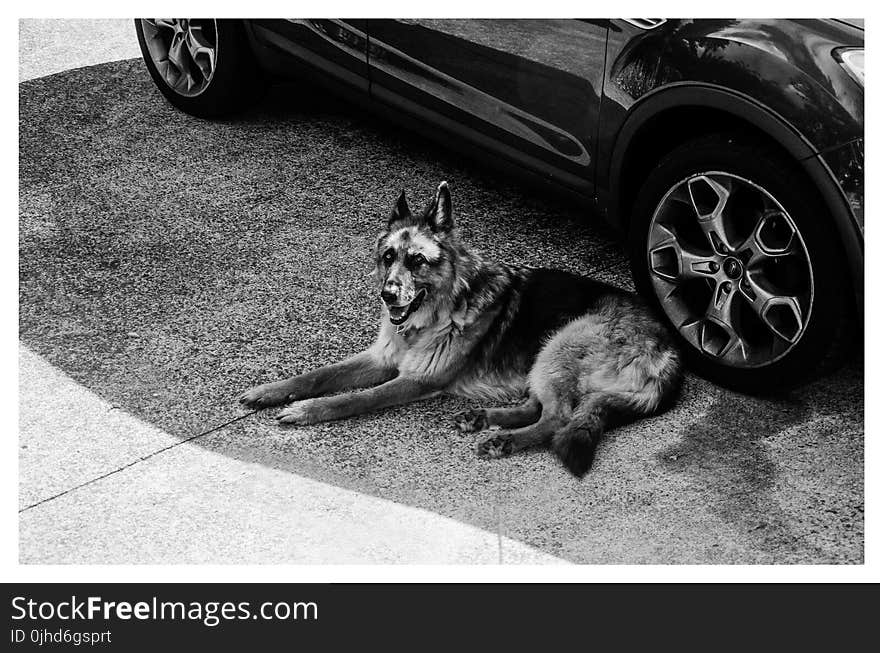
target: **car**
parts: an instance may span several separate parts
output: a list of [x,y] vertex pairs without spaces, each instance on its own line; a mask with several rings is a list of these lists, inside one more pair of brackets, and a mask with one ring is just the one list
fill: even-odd
[[853,340],[863,308],[864,246],[864,30],[860,20],[612,19],[428,19],[422,20],[138,19],[134,22],[146,65],[159,90],[176,108],[208,119],[236,112],[256,101],[267,83],[276,78],[303,79],[341,94],[349,100],[590,207],[619,233],[627,246],[635,286],[673,331],[691,367],[711,380],[744,392],[765,393],[793,387],[832,367]]

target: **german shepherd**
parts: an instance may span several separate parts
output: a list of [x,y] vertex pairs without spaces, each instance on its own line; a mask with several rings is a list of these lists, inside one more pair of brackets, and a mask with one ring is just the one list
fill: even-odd
[[[479,457],[499,458],[533,446],[549,444],[572,474],[580,477],[590,469],[598,440],[608,426],[655,414],[674,400],[681,378],[680,357],[668,332],[634,295],[603,283],[563,271],[491,262],[459,242],[454,231],[451,194],[445,181],[420,216],[413,216],[402,191],[375,246],[375,272],[384,309],[378,336],[372,347],[346,360],[281,381],[258,386],[242,394],[240,402],[255,409],[293,402],[276,417],[282,424],[309,424],[338,419],[448,393],[498,402],[526,401],[514,407],[472,409],[455,415],[452,422],[465,433],[496,427],[477,447]],[[320,396],[357,388],[361,391]]]

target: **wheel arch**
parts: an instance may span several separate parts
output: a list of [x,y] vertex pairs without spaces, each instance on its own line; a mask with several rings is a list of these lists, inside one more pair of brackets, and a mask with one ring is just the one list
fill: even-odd
[[[638,188],[662,156],[684,140],[719,131],[745,131],[778,149],[796,164],[813,184],[827,207],[835,233],[849,264],[848,268],[851,285],[858,307],[863,307],[863,238],[843,191],[817,151],[803,134],[771,109],[738,92],[708,84],[683,83],[666,86],[644,96],[632,107],[615,140],[609,168],[610,213],[624,233],[629,231],[630,214]],[[683,135],[680,128],[682,124],[688,125],[687,133]]]

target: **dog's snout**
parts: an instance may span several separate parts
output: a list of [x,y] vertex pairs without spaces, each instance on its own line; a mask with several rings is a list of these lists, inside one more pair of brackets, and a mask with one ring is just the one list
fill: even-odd
[[396,304],[400,301],[402,287],[398,279],[394,278],[387,278],[382,288],[380,295],[383,300],[388,304]]
[[392,304],[397,302],[398,296],[397,291],[389,290],[386,286],[381,292],[381,298],[387,303]]

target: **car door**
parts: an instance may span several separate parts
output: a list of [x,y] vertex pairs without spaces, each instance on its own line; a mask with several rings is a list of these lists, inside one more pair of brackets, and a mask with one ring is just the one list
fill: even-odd
[[607,36],[607,21],[559,19],[456,19],[376,20],[367,21],[370,94],[375,101],[412,114],[508,160],[542,174],[588,197],[593,193],[595,151]]
[[[352,97],[351,93],[367,96],[368,90],[366,19],[253,19],[247,21],[255,46],[263,50],[262,63],[278,76],[289,76],[293,72],[288,68],[289,58],[306,64],[302,70],[296,70],[294,74],[305,74],[315,81],[332,84],[335,88]],[[279,57],[277,53],[282,53],[288,57]]]

